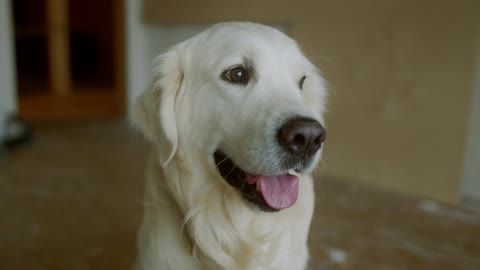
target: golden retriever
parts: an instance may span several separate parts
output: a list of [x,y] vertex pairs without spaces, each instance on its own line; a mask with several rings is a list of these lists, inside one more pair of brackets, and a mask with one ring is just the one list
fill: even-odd
[[295,41],[273,28],[255,23],[241,22],[220,23],[173,47],[155,60],[153,83],[137,100],[133,122],[153,144],[153,150],[147,166],[145,196],[145,212],[139,235],[139,250],[137,269],[162,269],[183,270],[206,269],[277,269],[294,270],[306,268],[308,257],[307,239],[314,206],[312,171],[320,159],[322,143],[325,139],[325,131],[322,125],[326,94],[324,81],[313,64],[303,55]]

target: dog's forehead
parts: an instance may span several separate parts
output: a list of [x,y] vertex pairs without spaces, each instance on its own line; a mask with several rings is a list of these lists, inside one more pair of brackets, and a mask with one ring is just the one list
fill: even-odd
[[268,49],[272,50],[279,49],[297,48],[295,41],[277,29],[263,25],[252,23],[223,23],[212,27],[199,34],[196,38],[196,47],[206,50],[226,51],[231,50],[239,50],[247,48],[254,50]]
[[251,23],[224,23],[210,28],[190,40],[190,47],[193,52],[191,55],[193,57],[192,61],[199,65],[212,67],[217,66],[223,68],[245,62],[246,60],[256,65],[263,63],[278,64],[288,60],[290,65],[295,65],[290,60],[301,63],[302,61],[306,60],[294,40],[276,29],[263,25]]
[[275,28],[264,25],[253,23],[234,23],[224,23],[218,24],[204,31],[205,38],[213,41],[222,39],[229,40],[233,42],[247,42],[253,39],[257,40],[260,42],[280,42],[283,44],[288,44],[293,45],[293,40],[283,33]]

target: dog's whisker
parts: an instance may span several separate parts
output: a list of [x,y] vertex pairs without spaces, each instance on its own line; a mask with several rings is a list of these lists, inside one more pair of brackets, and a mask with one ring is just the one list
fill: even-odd
[[330,58],[322,55],[311,55],[313,56],[309,56],[313,59],[320,60],[324,60],[332,64],[335,62]]
[[225,178],[226,178],[237,168],[239,167],[236,165],[226,174]]
[[231,154],[229,155],[222,160],[216,164],[217,166],[221,164],[225,161],[229,159],[229,158],[233,156],[233,154]]
[[[238,165],[235,164],[233,168],[226,174],[225,178],[227,178],[234,170],[238,168]],[[241,162],[246,159],[242,156],[240,155],[237,157],[239,157],[238,161]],[[232,155],[234,154],[230,154],[230,155],[219,163],[219,164],[227,159],[234,156]]]

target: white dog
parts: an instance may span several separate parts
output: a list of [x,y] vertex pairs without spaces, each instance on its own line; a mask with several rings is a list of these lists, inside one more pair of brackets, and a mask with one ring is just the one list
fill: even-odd
[[144,218],[139,234],[139,255],[137,265],[139,269],[170,269],[174,270],[215,269],[284,269],[293,270],[306,268],[308,257],[307,238],[314,206],[312,171],[320,157],[320,149],[326,135],[322,125],[326,92],[323,80],[312,63],[307,60],[293,40],[277,30],[260,24],[235,22],[218,24],[184,42],[177,45],[156,59],[153,84],[138,98],[134,122],[155,145],[148,164]]

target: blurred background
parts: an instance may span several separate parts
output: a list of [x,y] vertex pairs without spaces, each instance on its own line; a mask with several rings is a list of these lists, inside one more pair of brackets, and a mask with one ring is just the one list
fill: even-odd
[[129,128],[127,118],[135,98],[150,82],[152,59],[169,47],[194,35],[216,22],[235,20],[250,20],[274,26],[296,39],[307,56],[319,67],[329,84],[330,93],[327,120],[328,137],[320,176],[317,183],[317,206],[310,239],[312,257],[310,269],[480,269],[480,1],[470,0],[369,1],[287,0],[237,1],[203,0],[0,0],[0,269],[129,269],[135,257],[135,237],[142,211],[143,170],[149,146],[141,136]]

